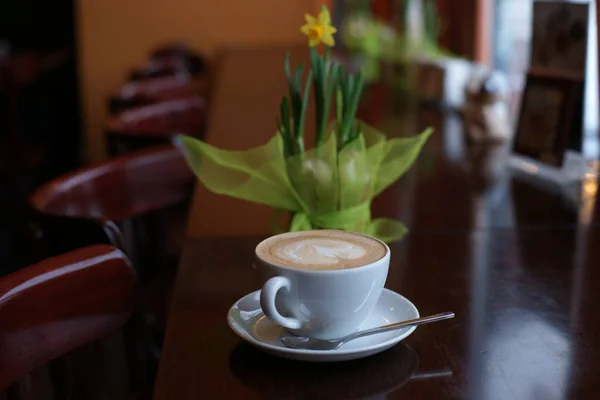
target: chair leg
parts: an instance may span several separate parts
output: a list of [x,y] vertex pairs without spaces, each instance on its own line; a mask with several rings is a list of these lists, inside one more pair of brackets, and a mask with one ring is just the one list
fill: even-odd
[[65,357],[63,357],[49,362],[48,367],[54,393],[54,397],[57,399],[68,399],[73,398],[73,394],[75,390],[72,377],[69,377],[67,361]]
[[138,308],[124,327],[124,336],[127,355],[127,359],[129,364],[130,378],[129,384],[131,388],[135,390],[146,387],[153,382],[158,368],[158,359],[155,355],[152,349],[152,342],[148,326],[146,322],[144,306]]

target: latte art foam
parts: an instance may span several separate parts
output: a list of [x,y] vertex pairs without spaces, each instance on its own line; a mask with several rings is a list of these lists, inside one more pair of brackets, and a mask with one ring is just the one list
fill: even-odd
[[318,230],[289,233],[275,236],[264,241],[258,246],[256,251],[259,256],[266,261],[281,266],[300,269],[329,270],[359,267],[376,261],[384,257],[386,253],[386,247],[377,240],[363,235],[348,232],[329,230]]
[[302,263],[330,265],[339,263],[342,260],[346,260],[357,259],[365,255],[365,249],[352,243],[337,239],[309,238],[305,239],[299,239],[295,242],[285,244],[272,250],[274,254],[281,258],[287,258],[293,261]]

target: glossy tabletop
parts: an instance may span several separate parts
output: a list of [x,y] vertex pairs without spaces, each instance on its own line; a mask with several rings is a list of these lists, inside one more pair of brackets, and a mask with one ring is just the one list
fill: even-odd
[[[268,234],[268,209],[208,193],[198,185],[176,285],[155,391],[155,399],[245,398],[484,399],[595,399],[600,385],[600,366],[596,356],[600,348],[600,323],[599,264],[600,228],[596,223],[596,180],[588,181],[565,192],[545,190],[512,176],[506,167],[507,146],[491,147],[467,145],[460,120],[455,114],[407,106],[383,80],[369,88],[361,113],[364,119],[392,135],[412,134],[431,124],[436,130],[412,171],[373,202],[373,214],[402,220],[412,229],[403,241],[391,244],[392,258],[386,286],[412,300],[423,315],[452,310],[458,316],[453,320],[420,327],[407,339],[387,352],[362,360],[333,364],[319,364],[288,361],[269,356],[244,343],[227,328],[226,311],[240,297],[261,287],[251,263],[255,245]],[[273,134],[272,111],[286,85],[279,81],[284,49],[237,49],[224,54],[215,90],[207,141],[232,148],[261,143]],[[261,90],[250,71],[272,78]],[[231,118],[238,110],[256,123],[247,125],[242,118]],[[237,140],[242,129],[249,137]],[[235,93],[245,93],[243,102]],[[248,103],[251,110],[241,110]]]

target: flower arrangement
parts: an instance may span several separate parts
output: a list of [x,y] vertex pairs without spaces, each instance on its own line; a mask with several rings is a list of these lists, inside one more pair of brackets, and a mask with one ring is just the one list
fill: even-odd
[[[288,93],[282,96],[277,119],[277,134],[263,146],[243,151],[231,151],[217,148],[192,137],[178,136],[178,142],[184,152],[188,163],[201,182],[211,191],[266,205],[293,213],[288,229],[292,231],[315,229],[338,229],[366,233],[388,242],[400,239],[408,231],[401,222],[383,218],[372,220],[370,211],[372,199],[400,177],[412,165],[430,134],[430,129],[414,137],[388,139],[384,134],[356,118],[364,80],[362,73],[346,74],[342,65],[331,57],[330,50],[335,44],[336,27],[332,26],[329,10],[323,6],[318,16],[306,15],[301,31],[307,37],[310,50],[310,67],[303,81],[304,64],[300,64],[292,72],[288,53],[284,61],[284,71],[288,85]],[[313,92],[315,111],[315,146],[308,149],[305,137],[305,125],[311,87]],[[324,54],[319,54],[317,47],[325,45]]]

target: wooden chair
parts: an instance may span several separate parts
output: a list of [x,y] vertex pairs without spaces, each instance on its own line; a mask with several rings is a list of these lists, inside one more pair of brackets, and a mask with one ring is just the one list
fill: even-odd
[[206,73],[208,69],[206,59],[195,52],[186,43],[167,43],[157,47],[150,52],[148,61],[130,72],[129,77],[129,81],[135,81],[168,76],[179,74],[184,74],[193,77],[198,77]]
[[149,55],[150,60],[182,60],[186,69],[191,75],[196,76],[206,73],[208,69],[207,62],[204,57],[194,51],[187,43],[179,42],[175,42],[171,43],[168,43],[158,46],[151,51]]
[[0,263],[0,277],[48,258],[81,248],[97,244],[108,244],[123,250],[125,249],[123,237],[115,223],[105,219],[72,217],[59,215],[53,215],[38,211],[28,204],[28,193],[18,189],[17,176],[11,176],[5,181],[0,183],[0,234],[1,238]]
[[[0,279],[0,392],[10,387],[4,394],[6,399],[20,394],[31,395],[32,385],[28,382],[14,386],[16,382],[38,368],[57,358],[67,354],[83,345],[100,339],[122,327],[131,315],[134,305],[135,273],[128,260],[121,251],[106,245],[96,245],[51,258],[13,273]],[[56,394],[57,398],[67,398]]]
[[175,99],[179,99],[188,97],[192,97],[196,94],[190,81],[187,77],[179,75],[162,77],[129,83],[122,87],[115,93],[110,96],[108,106],[110,115],[117,114],[129,109]]
[[[119,223],[183,203],[190,198],[195,178],[179,149],[171,145],[165,145],[137,151],[86,167],[67,174],[47,183],[36,190],[30,198],[33,208],[46,214],[89,218],[99,218]],[[126,247],[129,239],[125,236]]]
[[[33,209],[24,202],[19,195],[9,189],[0,199],[0,235],[2,235],[2,251],[0,251],[0,277],[8,275],[49,258],[82,248],[99,244],[111,245],[122,250],[125,248],[123,238],[116,224],[111,221],[100,218],[83,218],[48,214]],[[138,307],[120,334],[127,341],[126,352],[129,368],[127,379],[130,388],[141,389],[146,392],[151,386],[157,363],[155,346],[152,342],[152,332],[145,322],[144,308]],[[75,355],[68,358],[78,357],[78,363],[93,359],[103,360],[114,339],[108,338],[107,340],[82,349]],[[90,376],[95,376],[94,371],[87,370],[81,382],[87,382]],[[122,355],[122,348],[117,348],[115,352]],[[63,368],[52,368],[53,373]],[[143,298],[137,299],[141,307]],[[0,392],[0,399],[5,399]],[[83,353],[85,357],[80,357]]]
[[179,59],[172,59],[162,60],[150,60],[137,67],[133,68],[130,72],[127,80],[130,82],[140,81],[150,79],[179,75],[190,77],[192,76],[191,72],[188,69],[184,61]]
[[113,156],[147,147],[170,142],[173,135],[179,133],[183,133],[197,137],[203,136],[206,119],[206,103],[200,96],[172,100],[127,110],[109,119],[105,130],[109,154]]
[[126,253],[138,271],[148,305],[152,310],[151,315],[156,319],[157,331],[161,332],[166,322],[170,285],[174,276],[183,239],[188,206],[195,179],[179,150],[171,145],[146,149],[120,156],[62,176],[44,185],[34,192],[30,200],[34,209],[47,214],[76,217],[93,218],[114,221],[123,234]]
[[183,42],[173,42],[158,46],[149,53],[149,59],[152,62],[162,62],[166,64],[176,62],[183,63],[188,75],[190,75],[192,84],[195,92],[204,98],[209,100],[211,89],[211,77],[214,73],[214,69],[204,56],[198,53],[187,44]]

